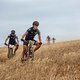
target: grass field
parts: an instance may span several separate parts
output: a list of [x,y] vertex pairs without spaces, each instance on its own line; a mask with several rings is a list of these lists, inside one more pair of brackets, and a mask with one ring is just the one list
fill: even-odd
[[35,53],[35,58],[33,62],[29,61],[25,62],[27,63],[22,64],[20,60],[22,51],[22,47],[20,47],[16,54],[16,56],[12,59],[9,60],[6,56],[7,56],[7,48],[0,48],[0,80],[80,80],[80,41],[78,40],[76,41],[72,41],[57,43],[48,45],[46,44],[47,45],[42,45],[42,47],[36,52]]

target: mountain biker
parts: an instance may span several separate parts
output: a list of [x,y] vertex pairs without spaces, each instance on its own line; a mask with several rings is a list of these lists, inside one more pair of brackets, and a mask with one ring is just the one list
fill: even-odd
[[56,39],[54,37],[53,36],[52,40],[54,44]]
[[48,44],[50,44],[51,39],[49,35],[48,35],[46,39]]
[[[19,40],[18,40],[18,37],[16,36],[16,34],[15,34],[15,30],[11,30],[11,34],[10,35],[8,35],[8,37],[6,39],[4,44],[8,46],[8,51],[9,51],[9,45],[14,45],[15,46],[14,55],[16,52],[19,46]],[[7,41],[8,41],[8,44],[7,44]],[[9,40],[9,41],[8,41]]]
[[[34,41],[34,45],[36,46],[34,50],[34,51],[38,50],[41,46],[42,43],[41,36],[39,29],[38,30],[39,22],[38,21],[34,21],[32,25],[33,26],[29,28],[22,36],[21,41],[26,40],[28,43],[23,42],[23,49],[21,61],[22,61],[26,60],[24,58],[25,54],[27,59],[28,44],[30,39],[31,40]],[[39,41],[34,40],[34,38],[38,33],[38,37]],[[25,38],[25,39],[24,40],[24,38]]]

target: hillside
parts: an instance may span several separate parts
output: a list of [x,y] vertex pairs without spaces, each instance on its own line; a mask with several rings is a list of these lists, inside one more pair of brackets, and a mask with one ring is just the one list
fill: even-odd
[[80,80],[80,41],[79,40],[75,41],[63,42],[54,44],[46,45],[42,45],[42,46],[35,54],[35,60],[33,62],[27,61],[26,63],[22,64],[20,61],[22,49],[22,47],[20,47],[16,55],[13,59],[8,60],[6,56],[7,54],[7,48],[0,48],[0,80]]

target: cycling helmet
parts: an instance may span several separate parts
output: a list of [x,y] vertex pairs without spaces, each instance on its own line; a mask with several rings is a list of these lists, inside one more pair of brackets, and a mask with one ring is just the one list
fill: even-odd
[[11,30],[11,34],[15,34],[15,30]]
[[34,21],[33,24],[34,25],[39,26],[39,22],[38,21]]

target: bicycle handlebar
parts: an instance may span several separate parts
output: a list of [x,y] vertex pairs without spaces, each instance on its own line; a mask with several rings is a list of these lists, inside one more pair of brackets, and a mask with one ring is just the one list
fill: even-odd
[[[29,41],[27,41],[23,39],[20,40],[27,43]],[[42,42],[38,43],[41,45],[42,45]]]

